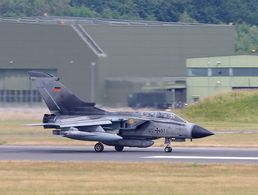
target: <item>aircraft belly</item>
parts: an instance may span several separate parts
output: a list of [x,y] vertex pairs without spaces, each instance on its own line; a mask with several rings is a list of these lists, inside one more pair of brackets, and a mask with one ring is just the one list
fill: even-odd
[[145,140],[129,139],[125,139],[117,141],[114,145],[120,145],[130,147],[137,147],[144,148],[152,146],[154,143],[154,141],[149,140]]

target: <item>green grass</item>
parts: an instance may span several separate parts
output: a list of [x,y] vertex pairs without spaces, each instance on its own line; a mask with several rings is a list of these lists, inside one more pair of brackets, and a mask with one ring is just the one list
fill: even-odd
[[50,129],[43,129],[43,127],[30,127],[23,125],[26,124],[33,123],[37,123],[40,121],[28,120],[16,120],[10,119],[8,120],[0,121],[0,144],[18,144],[18,145],[22,144],[28,145],[26,144],[33,145],[89,145],[93,144],[90,142],[86,142],[68,139],[57,136],[52,135],[52,130]]
[[218,121],[196,121],[197,124],[202,126],[206,128],[214,131],[231,130],[258,130],[258,123],[254,122],[236,122]]
[[[7,120],[3,121],[0,121],[0,144],[23,145],[94,145],[96,142],[88,142],[68,139],[57,136],[52,135],[51,130],[40,127],[30,127],[24,126],[24,124],[37,122],[38,121],[24,120]],[[213,123],[206,122],[202,122],[201,125],[211,130],[215,130],[219,133],[217,135],[209,137],[202,139],[193,140],[193,142],[188,141],[183,143],[173,143],[174,146],[191,146],[195,147],[200,146],[221,146],[244,147],[258,147],[258,133],[254,133],[244,134],[237,132],[233,134],[219,134],[220,130],[232,129],[235,130],[239,129],[241,130],[245,129],[249,130],[253,129],[257,129],[258,123],[239,123],[225,122],[221,123],[211,122]],[[161,139],[155,142],[155,146],[163,146],[165,140]]]
[[[225,130],[258,130],[258,92],[237,91],[219,95],[208,98],[198,103],[191,105],[180,111],[177,111],[178,114],[190,121],[198,124],[218,134],[205,138],[192,141],[194,142],[177,143],[173,143],[173,145],[180,146],[221,146],[244,147],[258,147],[258,132],[256,132],[245,134],[237,132],[237,131],[233,134],[220,134],[220,131]],[[0,120],[0,144],[9,144],[60,145],[92,145],[96,142],[88,142],[73,140],[52,135],[51,130],[40,127],[28,127],[23,125],[27,123],[37,123],[41,121],[42,116],[45,111],[40,109],[34,113],[28,109],[25,113],[23,109],[11,111],[5,110],[1,111],[2,117]],[[163,146],[163,139],[156,141],[155,146]]]
[[227,122],[250,123],[258,123],[258,91],[236,91],[222,94],[207,98],[197,103],[188,106],[178,113],[185,117],[191,121],[197,122],[214,122],[212,121],[221,122]]
[[123,163],[107,162],[103,163],[97,162],[28,162],[21,161],[11,162],[2,162],[0,164],[0,194],[10,195],[11,194],[24,194],[28,195],[33,194],[101,194],[109,195],[114,194],[137,195],[141,194],[145,195],[160,194],[191,194],[206,195],[213,194],[217,195],[224,194],[257,194],[258,188],[258,166],[254,165],[220,165],[216,164],[208,165],[193,164],[155,163]]

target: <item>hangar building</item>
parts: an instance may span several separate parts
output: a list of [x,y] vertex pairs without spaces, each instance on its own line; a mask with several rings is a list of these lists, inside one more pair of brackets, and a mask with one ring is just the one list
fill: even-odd
[[187,81],[187,102],[193,102],[197,101],[202,98],[219,93],[227,91],[236,90],[249,90],[258,89],[258,56],[254,55],[240,55],[238,56],[222,56],[202,58],[197,58],[187,59],[187,70],[188,74]]
[[157,89],[164,90],[176,89],[176,93],[184,95],[178,96],[185,99],[186,95],[186,69],[185,62],[186,58],[203,57],[218,55],[232,55],[234,50],[234,27],[229,25],[193,24],[172,23],[137,21],[103,20],[96,19],[74,18],[44,17],[40,18],[0,18],[0,102],[36,102],[41,101],[37,93],[31,85],[27,77],[27,70],[42,70],[59,76],[66,85],[83,99],[90,101],[95,101],[100,104],[117,106],[126,105],[126,100],[129,93],[137,91]]

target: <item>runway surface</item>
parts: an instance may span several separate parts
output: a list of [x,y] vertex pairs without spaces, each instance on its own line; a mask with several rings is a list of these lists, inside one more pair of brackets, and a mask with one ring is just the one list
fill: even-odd
[[258,164],[258,148],[234,148],[208,147],[204,148],[182,147],[174,147],[172,153],[167,153],[163,152],[163,148],[155,147],[141,149],[137,148],[127,148],[122,152],[118,152],[114,151],[113,147],[105,147],[105,150],[101,153],[96,153],[92,147],[74,146],[18,146],[2,145],[0,148],[0,160],[22,160],[45,161],[112,161],[123,162],[121,161],[130,162],[149,161],[156,162],[160,161],[171,162],[181,162],[204,163],[245,163]]

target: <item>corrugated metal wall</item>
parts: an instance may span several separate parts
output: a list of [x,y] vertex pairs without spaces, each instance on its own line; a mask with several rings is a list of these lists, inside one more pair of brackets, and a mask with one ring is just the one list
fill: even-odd
[[[44,69],[56,69],[59,77],[61,77],[63,83],[84,99],[89,100],[94,96],[97,103],[108,104],[106,100],[111,98],[106,96],[107,92],[105,86],[106,79],[114,77],[143,77],[186,76],[185,59],[189,57],[199,57],[215,55],[228,55],[233,53],[233,27],[220,25],[159,25],[158,23],[154,25],[131,25],[101,24],[82,24],[86,31],[107,55],[107,57],[99,57],[82,39],[70,24],[39,24],[0,22],[0,69]],[[111,94],[119,94],[119,90],[117,93],[108,93]],[[24,87],[28,84],[24,81]],[[119,98],[127,98],[123,96]]]

